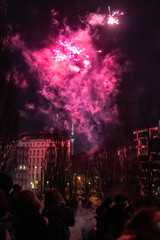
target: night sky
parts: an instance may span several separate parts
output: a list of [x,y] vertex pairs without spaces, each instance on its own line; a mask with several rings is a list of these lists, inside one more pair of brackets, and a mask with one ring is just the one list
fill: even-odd
[[[8,16],[7,21],[12,25],[14,33],[20,34],[27,47],[31,50],[42,49],[47,45],[49,37],[56,38],[65,19],[66,25],[68,25],[73,29],[78,29],[80,25],[83,29],[83,23],[81,20],[86,14],[93,13],[108,14],[108,5],[113,11],[119,9],[125,13],[120,19],[120,24],[117,26],[100,26],[96,28],[100,38],[94,42],[96,48],[102,49],[105,54],[109,53],[115,49],[119,49],[130,63],[129,71],[123,75],[122,80],[119,86],[119,93],[116,97],[119,113],[118,119],[123,120],[125,114],[124,108],[132,130],[144,127],[147,121],[152,125],[157,124],[160,117],[160,100],[159,96],[160,78],[159,80],[160,72],[160,14],[159,16],[160,5],[158,0],[149,1],[139,0],[107,0],[27,0],[8,0]],[[18,102],[19,108],[25,112],[23,108],[28,100],[36,105],[43,101],[43,104],[48,104],[41,98],[37,98],[35,93],[37,90],[37,83],[35,80],[36,76],[32,77],[28,74],[28,68],[23,62],[22,56],[17,53],[13,56],[15,66],[18,63],[20,69],[30,80],[30,84],[27,92],[17,90]],[[43,130],[46,123],[42,117],[35,117],[34,109],[27,113],[27,117],[21,117],[21,122],[20,131],[34,131]],[[58,27],[52,25],[51,16],[51,9],[59,12],[57,19],[60,22]]]

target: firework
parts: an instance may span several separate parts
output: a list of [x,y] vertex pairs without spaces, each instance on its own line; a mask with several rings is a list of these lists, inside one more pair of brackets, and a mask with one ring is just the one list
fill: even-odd
[[110,7],[108,7],[109,13],[107,20],[107,23],[111,25],[116,24],[118,25],[119,23],[119,16],[123,15],[124,13],[119,11],[119,10],[112,12],[111,13]]
[[61,49],[59,49],[61,50],[53,49],[53,56],[50,56],[57,62],[72,62],[72,65],[70,65],[70,69],[77,71],[79,68],[77,66],[73,66],[73,64],[82,63],[80,64],[87,68],[90,64],[89,55],[85,54],[85,48],[81,49],[80,48],[65,41],[63,41],[59,40],[59,45],[60,43]]
[[[15,68],[14,73],[15,84],[19,86],[25,92],[30,89],[32,76],[36,76],[37,91],[35,95],[37,99],[35,104],[30,98],[25,108],[21,112],[25,118],[25,110],[30,111],[35,114],[36,119],[44,116],[46,124],[53,126],[59,125],[61,119],[67,119],[69,127],[71,120],[76,127],[78,132],[83,133],[88,137],[89,141],[94,142],[97,138],[96,132],[99,134],[102,122],[109,122],[116,118],[118,111],[115,101],[118,91],[119,82],[121,81],[121,75],[127,67],[125,62],[123,66],[119,65],[119,58],[121,56],[119,51],[105,55],[101,49],[96,49],[93,43],[93,37],[100,38],[96,31],[92,36],[90,29],[92,25],[97,24],[97,20],[92,18],[92,22],[86,22],[86,27],[72,31],[67,26],[59,35],[56,42],[54,41],[44,48],[32,50],[27,48],[27,47],[20,38],[13,38],[13,45],[15,49],[21,50],[23,58],[28,67],[29,71],[28,74],[22,74],[18,68]],[[118,17],[121,13],[117,12],[112,14],[113,17]],[[98,24],[103,24],[103,21],[99,18]],[[42,99],[45,100],[43,105]]]

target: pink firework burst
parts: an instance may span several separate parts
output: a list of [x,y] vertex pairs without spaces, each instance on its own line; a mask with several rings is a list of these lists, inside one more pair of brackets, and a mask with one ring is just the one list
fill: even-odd
[[[62,62],[67,61],[65,62],[79,63],[85,67],[88,67],[90,64],[90,59],[89,55],[85,54],[85,48],[81,49],[81,48],[75,45],[71,44],[66,41],[59,40],[60,49],[55,49],[53,50],[53,54],[52,58],[57,62]],[[73,70],[77,71],[78,69],[78,67],[71,65],[70,65]]]
[[[40,107],[33,109],[37,112],[37,116],[45,115],[47,124],[54,126],[58,125],[60,121],[59,119],[68,119],[68,127],[71,120],[79,132],[85,133],[90,141],[96,141],[96,133],[94,132],[94,128],[99,129],[101,126],[101,122],[109,122],[115,120],[118,113],[116,102],[116,96],[118,92],[118,87],[121,80],[121,74],[129,69],[126,61],[123,66],[119,64],[119,61],[122,57],[120,51],[114,51],[109,54],[103,55],[99,57],[101,50],[97,50],[93,44],[92,37],[90,30],[90,24],[86,22],[86,27],[82,29],[80,28],[75,31],[68,30],[69,27],[59,34],[57,42],[53,41],[44,48],[36,50],[29,50],[20,38],[14,38],[13,44],[16,49],[21,49],[22,55],[29,68],[29,73],[37,77],[37,83],[38,87],[37,94],[43,97],[41,98],[46,100],[47,104],[40,103]],[[24,82],[23,78],[19,78],[20,74],[17,69],[18,86],[22,88],[20,80]],[[27,91],[27,86],[29,86],[29,78],[26,78],[26,88],[23,90]],[[30,105],[28,110],[32,110]]]
[[115,25],[114,24],[118,25],[119,23],[119,16],[123,15],[124,13],[119,11],[119,10],[112,12],[110,11],[110,7],[108,7],[109,13],[107,20],[107,23],[111,25]]

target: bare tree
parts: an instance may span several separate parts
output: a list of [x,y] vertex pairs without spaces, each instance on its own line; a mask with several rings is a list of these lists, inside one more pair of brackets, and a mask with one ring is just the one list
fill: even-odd
[[107,195],[113,192],[117,187],[118,184],[120,188],[121,175],[122,171],[120,163],[118,156],[117,149],[113,144],[111,141],[107,143],[109,144],[107,145],[106,145],[94,154],[94,160],[98,178],[99,186],[99,193],[98,195],[103,198]]
[[13,85],[11,74],[12,70],[11,51],[10,46],[11,48],[11,39],[12,33],[11,26],[6,23],[7,13],[7,6],[6,1],[0,1],[0,171],[6,171],[10,172],[10,170],[14,168],[14,165],[16,157],[16,140],[18,128],[18,121],[19,117],[16,104],[14,84]]
[[67,195],[66,194],[66,189],[67,185],[68,175],[70,164],[70,157],[69,138],[67,130],[65,128],[64,123],[62,123],[61,129],[54,129],[51,139],[52,139],[52,142],[48,148],[47,151],[45,159],[46,163],[45,178],[45,187],[47,187],[46,183],[48,184],[49,188],[55,187],[59,189],[63,196]]

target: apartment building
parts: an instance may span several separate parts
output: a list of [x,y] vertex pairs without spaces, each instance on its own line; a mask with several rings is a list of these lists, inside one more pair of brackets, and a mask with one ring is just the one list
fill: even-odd
[[[151,183],[151,186],[152,190],[155,194],[159,194],[160,192],[160,132],[160,128],[157,126],[151,128],[135,131],[133,132],[134,136],[134,139],[136,147],[137,155],[139,162],[139,169],[140,173],[139,173],[143,183],[144,183],[147,178],[148,178]],[[147,185],[149,184],[148,182]]]
[[[38,134],[21,134],[20,138],[18,142],[17,151],[17,165],[13,174],[13,179],[15,184],[20,184],[23,188],[28,189],[38,189],[42,188],[43,183],[44,179],[44,169],[46,166],[49,155],[52,151],[52,158],[55,163],[57,160],[57,143],[51,134],[46,137],[44,133],[40,133]],[[67,155],[68,163],[69,165],[70,157],[70,140],[69,138],[66,142],[67,146]],[[63,148],[64,143],[62,140],[61,145]]]

